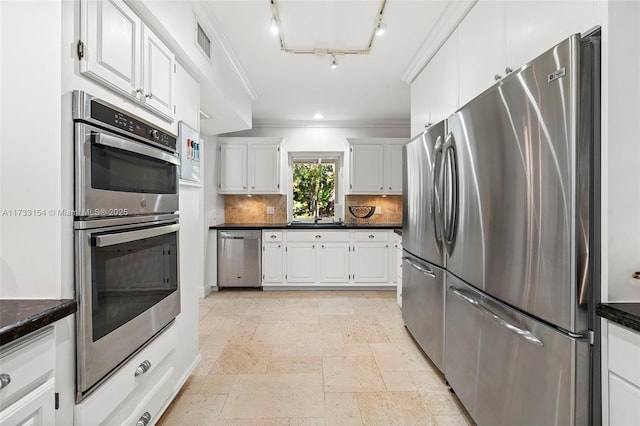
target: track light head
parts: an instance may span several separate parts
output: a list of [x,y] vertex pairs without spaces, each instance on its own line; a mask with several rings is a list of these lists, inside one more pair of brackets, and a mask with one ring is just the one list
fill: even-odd
[[271,19],[271,31],[273,35],[277,35],[279,32],[279,23],[278,21],[275,17]]
[[330,69],[337,69],[338,65],[337,59],[336,59],[335,55],[331,55],[330,65]]

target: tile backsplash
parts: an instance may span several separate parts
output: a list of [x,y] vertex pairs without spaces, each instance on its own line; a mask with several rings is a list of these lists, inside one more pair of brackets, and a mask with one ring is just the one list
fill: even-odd
[[[345,222],[352,223],[402,223],[402,195],[390,195],[385,197],[377,195],[347,195],[345,198],[345,209],[344,207]],[[380,214],[375,214],[367,219],[358,219],[349,212],[349,206],[376,206],[381,210]]]
[[[252,223],[283,223],[287,222],[287,195],[254,195],[250,196],[244,195],[224,195],[224,209],[225,223],[229,224]],[[274,214],[267,214],[267,207],[274,207]]]

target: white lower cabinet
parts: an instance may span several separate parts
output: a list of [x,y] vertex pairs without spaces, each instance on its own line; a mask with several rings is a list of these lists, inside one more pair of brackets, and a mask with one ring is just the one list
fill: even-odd
[[0,351],[0,374],[3,384],[0,389],[0,425],[55,425],[55,381],[54,377],[55,361],[55,344],[54,327],[51,326],[26,336],[2,347]]
[[156,337],[131,359],[119,368],[117,372],[98,387],[95,392],[75,406],[75,423],[80,425],[111,424],[154,424],[159,418],[163,409],[174,391],[175,382],[174,377],[173,353],[178,339],[176,324],[170,326]]
[[640,425],[640,333],[624,327],[609,322],[607,327],[608,339],[608,350],[609,422],[609,426],[623,426]]
[[392,249],[392,230],[291,230],[269,231],[263,230],[263,257],[262,262],[263,288],[276,287],[350,287],[382,287],[395,286],[397,281],[395,253]]

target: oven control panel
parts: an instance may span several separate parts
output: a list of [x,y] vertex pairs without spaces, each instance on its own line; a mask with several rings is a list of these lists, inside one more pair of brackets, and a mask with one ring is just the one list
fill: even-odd
[[174,151],[176,150],[176,137],[162,130],[143,120],[109,107],[96,101],[91,101],[91,118],[106,124],[117,128],[125,132],[130,133],[154,143],[162,145]]

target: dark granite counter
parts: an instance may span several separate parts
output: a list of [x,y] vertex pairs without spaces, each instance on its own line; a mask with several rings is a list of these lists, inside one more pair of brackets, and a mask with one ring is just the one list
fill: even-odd
[[640,302],[638,303],[601,303],[596,306],[596,313],[600,316],[608,320],[629,328],[638,332],[640,332]]
[[30,333],[36,331],[77,311],[77,301],[70,299],[62,299],[58,300],[48,299],[0,299],[0,346],[4,345]]
[[210,226],[209,229],[245,229],[249,230],[258,229],[299,229],[303,230],[314,229],[395,229],[401,230],[403,224],[399,223],[344,223],[343,225],[327,224],[315,224],[311,223],[307,224],[302,224],[290,225],[286,223],[252,223],[250,224],[221,224]]

